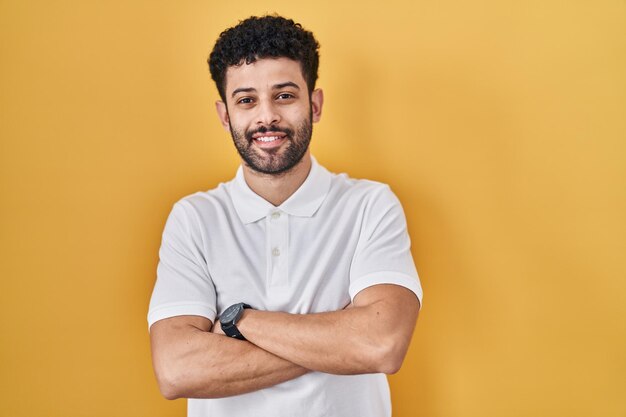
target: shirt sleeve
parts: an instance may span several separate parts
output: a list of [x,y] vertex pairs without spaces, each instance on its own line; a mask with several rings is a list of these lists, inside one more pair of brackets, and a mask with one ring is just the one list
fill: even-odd
[[349,292],[352,300],[360,291],[368,287],[379,284],[393,284],[402,286],[414,292],[419,301],[421,307],[423,294],[420,282],[410,249],[410,243],[405,216],[400,202],[388,186],[383,186],[374,192],[365,209],[363,223],[359,240],[350,270],[350,283]]
[[174,205],[165,226],[160,249],[156,283],[152,295],[148,315],[148,322],[149,326],[162,319],[184,315],[192,315],[203,316],[214,322],[216,314],[216,294],[215,287],[209,274],[203,251],[201,228],[190,226],[198,221],[193,208],[184,201],[180,201]]

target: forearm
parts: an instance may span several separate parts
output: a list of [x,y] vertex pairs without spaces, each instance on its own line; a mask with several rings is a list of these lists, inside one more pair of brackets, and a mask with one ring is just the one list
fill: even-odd
[[[218,398],[246,393],[269,387],[295,378],[305,374],[308,370],[263,350],[251,343],[231,339],[222,335],[210,333],[205,329],[196,327],[187,323],[170,322],[154,324],[151,333],[154,366],[161,391],[166,398]],[[168,329],[159,328],[154,326],[167,326]]]
[[[291,362],[312,370],[335,374],[394,373],[399,369],[407,350],[418,313],[419,305],[415,296],[405,290],[395,286],[389,286],[371,291],[373,298],[349,308],[340,311],[314,314],[293,314],[247,310],[238,324],[240,331],[250,342],[263,349]],[[364,295],[362,301],[369,295]],[[382,294],[381,299],[376,299]]]
[[364,325],[358,321],[358,309],[326,313],[298,315],[278,312],[253,311],[247,314],[246,319],[238,326],[247,339],[259,347],[289,361],[317,371],[336,374],[357,374],[381,372],[377,365],[377,357],[382,354],[380,344],[376,343],[376,337],[368,335]]

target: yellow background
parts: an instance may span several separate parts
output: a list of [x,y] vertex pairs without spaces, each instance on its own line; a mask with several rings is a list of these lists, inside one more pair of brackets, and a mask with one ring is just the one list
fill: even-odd
[[204,62],[219,32],[248,15],[275,11],[292,17],[314,32],[322,45],[319,86],[327,93],[323,119],[315,128],[313,150],[319,161],[332,170],[390,183],[403,203],[408,219],[414,255],[425,291],[425,303],[404,368],[391,378],[395,416],[461,417],[542,416],[626,416],[626,2],[622,0],[576,1],[451,0],[435,1],[262,1],[4,1],[0,1],[0,416],[169,416],[184,416],[185,400],[169,402],[160,397],[151,369],[146,318],[163,224],[173,203],[186,194],[210,188],[234,175],[238,159],[229,137],[219,126],[213,103],[218,98]]

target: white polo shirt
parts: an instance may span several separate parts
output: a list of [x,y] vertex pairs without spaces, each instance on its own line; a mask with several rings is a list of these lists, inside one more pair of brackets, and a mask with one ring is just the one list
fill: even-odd
[[[242,301],[257,309],[301,314],[341,310],[350,303],[357,293],[372,285],[388,283],[409,288],[422,302],[422,290],[410,251],[410,243],[403,211],[398,200],[387,185],[330,173],[313,159],[311,170],[303,185],[286,201],[277,208],[253,192],[245,181],[241,166],[233,180],[206,192],[200,192],[184,198],[174,205],[164,230],[156,281],[148,316],[149,326],[158,320],[181,315],[199,315],[214,321],[228,306]],[[221,399],[188,399],[189,417],[286,416],[346,416],[391,416],[389,389],[384,373],[346,376],[312,372],[300,377],[260,391]]]

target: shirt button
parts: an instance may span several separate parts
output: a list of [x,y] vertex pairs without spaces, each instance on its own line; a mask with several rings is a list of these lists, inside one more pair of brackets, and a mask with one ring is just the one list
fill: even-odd
[[272,251],[272,255],[278,257],[276,256],[280,256],[280,250],[278,248],[274,248]]
[[280,212],[273,212],[271,216],[273,220],[276,220],[280,218]]

